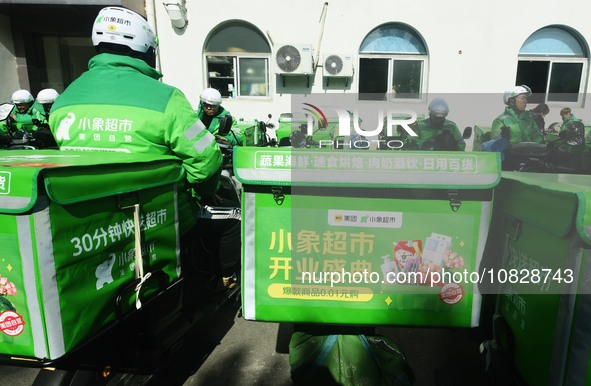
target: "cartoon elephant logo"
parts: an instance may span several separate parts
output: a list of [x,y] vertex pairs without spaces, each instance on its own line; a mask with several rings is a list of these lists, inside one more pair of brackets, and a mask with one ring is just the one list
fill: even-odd
[[116,258],[115,254],[110,254],[110,259],[105,261],[99,265],[97,267],[95,271],[95,276],[97,277],[96,288],[98,290],[102,288],[106,284],[113,283],[112,271]]
[[68,113],[68,114],[64,119],[63,118],[59,124],[56,134],[56,140],[70,140],[70,138],[69,131],[76,118],[75,114],[73,113]]

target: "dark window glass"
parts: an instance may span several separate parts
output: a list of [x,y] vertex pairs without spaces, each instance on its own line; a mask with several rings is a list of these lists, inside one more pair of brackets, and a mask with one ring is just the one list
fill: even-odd
[[389,59],[373,58],[360,58],[359,81],[359,98],[363,100],[385,100],[388,89],[388,69]]

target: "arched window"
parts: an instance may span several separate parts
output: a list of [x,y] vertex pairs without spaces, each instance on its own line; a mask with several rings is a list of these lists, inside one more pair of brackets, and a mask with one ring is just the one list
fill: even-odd
[[524,84],[529,86],[534,94],[530,99],[530,102],[540,103],[545,102],[570,102],[581,105],[583,98],[582,94],[588,66],[588,51],[580,38],[574,33],[564,28],[552,26],[540,29],[532,34],[523,44],[519,53],[516,84]]
[[250,23],[235,20],[223,23],[216,27],[211,33],[206,43],[204,52],[206,61],[206,77],[208,81],[208,86],[219,90],[223,97],[266,97],[270,96],[269,85],[269,60],[271,53],[271,49],[266,39],[259,29]]
[[423,92],[425,79],[424,75],[428,56],[425,46],[420,36],[412,28],[400,23],[388,23],[380,26],[371,31],[365,38],[361,44],[359,52],[359,89],[360,99],[375,99],[384,100],[392,98],[401,99],[420,99]]

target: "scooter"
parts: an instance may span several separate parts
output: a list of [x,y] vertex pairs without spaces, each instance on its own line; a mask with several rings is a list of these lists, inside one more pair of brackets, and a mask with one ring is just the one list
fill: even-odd
[[580,154],[572,153],[565,150],[568,146],[585,146],[584,131],[584,125],[580,122],[573,122],[572,127],[560,133],[557,139],[552,140],[547,143],[524,142],[518,143],[510,143],[509,129],[504,126],[501,130],[501,138],[485,142],[481,146],[481,151],[496,151],[501,153],[502,165],[502,169],[506,171],[531,172],[544,173],[557,173],[576,174],[580,168]]
[[[168,370],[174,367],[173,354],[183,349],[187,339],[203,320],[226,307],[240,308],[240,283],[231,289],[219,290],[210,286],[212,271],[196,269],[196,255],[200,249],[197,232],[190,232],[180,239],[182,268],[180,278],[170,283],[167,275],[160,269],[152,270],[148,278],[139,278],[131,281],[121,289],[112,301],[117,319],[103,328],[92,337],[57,359],[21,358],[0,353],[0,364],[12,366],[39,368],[39,372],[33,384],[37,386],[72,386],[136,384],[146,385],[151,380],[166,375]],[[140,284],[151,289],[140,296],[141,308],[131,307],[129,301]],[[161,383],[172,384],[171,379],[167,382],[160,379]],[[231,191],[229,195],[236,195],[237,191]],[[197,348],[190,348],[194,353]]]

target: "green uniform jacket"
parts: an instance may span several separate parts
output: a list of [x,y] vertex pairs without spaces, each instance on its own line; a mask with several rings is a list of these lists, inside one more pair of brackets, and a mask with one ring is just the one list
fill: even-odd
[[543,142],[543,136],[538,129],[535,121],[530,111],[528,110],[524,111],[518,116],[513,109],[507,106],[504,112],[493,121],[491,129],[491,139],[496,139],[501,138],[501,128],[504,126],[508,126],[510,133],[510,143],[530,142],[541,143]]
[[20,113],[15,105],[11,113],[17,117],[14,122],[17,129],[21,129],[30,132],[36,131],[38,128],[33,122],[33,120],[38,120],[42,122],[44,115],[41,110],[37,109],[39,108],[43,109],[41,105],[35,103],[24,113]]
[[562,118],[562,123],[560,129],[561,132],[567,129],[568,122],[569,123],[575,121],[579,121],[579,119],[573,114],[571,114],[570,118]]
[[415,130],[419,137],[406,137],[408,141],[415,142],[420,147],[426,142],[431,139],[434,139],[445,131],[449,131],[457,142],[458,150],[464,151],[466,146],[465,142],[461,133],[456,123],[450,120],[445,119],[441,127],[434,126],[430,118],[425,118],[418,121]]
[[222,155],[213,135],[207,131],[189,102],[181,91],[158,80],[162,75],[142,60],[120,55],[103,53],[95,56],[89,61],[89,69],[73,82],[56,100],[51,109],[49,124],[61,150],[95,150],[174,155],[182,159],[188,182],[200,196],[213,194],[217,186],[222,160]]
[[[227,139],[232,145],[236,146],[242,146],[243,142],[243,136],[238,128],[236,128],[237,124],[236,118],[232,116],[232,127],[231,132],[227,135],[222,137]],[[209,126],[208,131],[217,137],[220,124],[220,120],[231,113],[220,105],[220,109],[217,115],[213,117]],[[198,119],[202,119],[205,113],[200,104],[197,110]]]

